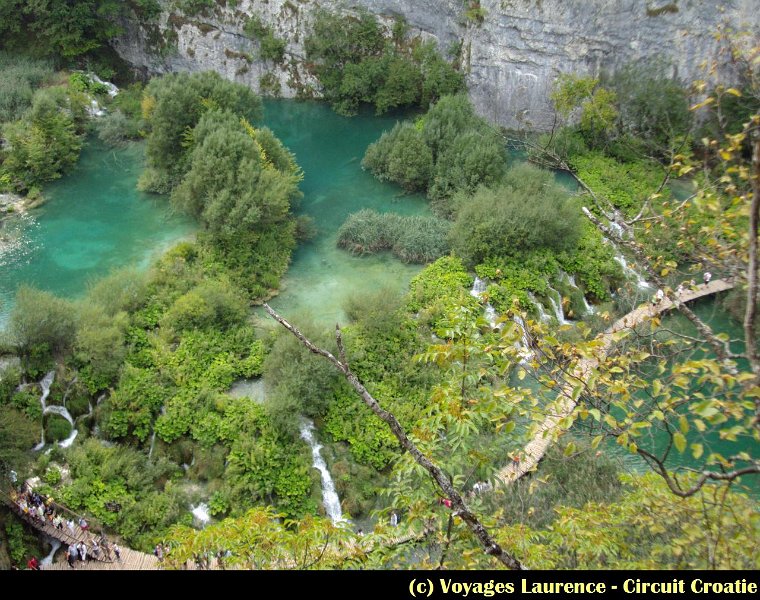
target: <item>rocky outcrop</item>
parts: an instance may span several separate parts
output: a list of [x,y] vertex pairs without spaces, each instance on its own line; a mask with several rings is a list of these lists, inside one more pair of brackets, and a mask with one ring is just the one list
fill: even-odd
[[[760,34],[760,15],[755,0],[698,1],[693,0],[480,0],[481,13],[468,12],[464,0],[355,0],[350,3],[321,0],[220,0],[214,11],[190,18],[169,10],[170,2],[157,25],[142,28],[129,22],[125,35],[114,43],[122,57],[146,73],[213,70],[262,92],[287,97],[318,96],[318,83],[309,73],[304,47],[314,12],[320,7],[335,11],[350,11],[360,7],[389,20],[402,15],[412,27],[411,35],[433,36],[443,52],[456,53],[467,76],[471,98],[480,112],[495,122],[508,127],[547,128],[554,116],[547,97],[559,72],[591,73],[612,72],[631,61],[659,56],[670,64],[674,75],[688,81],[705,78],[701,62],[716,55],[718,43],[712,35],[723,25]],[[288,44],[282,63],[259,59],[259,42],[243,34],[244,23],[254,14]]]

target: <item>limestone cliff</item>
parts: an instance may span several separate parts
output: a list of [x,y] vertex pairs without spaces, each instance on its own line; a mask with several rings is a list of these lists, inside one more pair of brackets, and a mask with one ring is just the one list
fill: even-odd
[[[149,73],[212,70],[263,92],[286,97],[318,95],[318,85],[306,68],[304,45],[315,9],[322,7],[336,11],[351,11],[361,6],[385,19],[402,14],[412,27],[411,35],[433,36],[443,52],[456,51],[467,75],[471,98],[480,112],[495,122],[510,127],[547,128],[551,123],[553,114],[546,98],[558,73],[565,72],[591,73],[612,72],[629,61],[659,55],[671,64],[674,74],[688,81],[705,76],[699,63],[715,54],[717,43],[712,34],[723,24],[760,34],[760,12],[753,0],[480,0],[481,13],[475,18],[466,11],[468,3],[461,0],[355,0],[351,3],[323,0],[220,0],[214,10],[191,18],[171,10],[173,3],[168,1],[158,24],[142,28],[129,22],[125,35],[114,43],[117,50],[129,63]],[[259,59],[259,42],[243,34],[243,27],[250,15],[257,15],[277,36],[288,41],[284,59],[280,64]]]

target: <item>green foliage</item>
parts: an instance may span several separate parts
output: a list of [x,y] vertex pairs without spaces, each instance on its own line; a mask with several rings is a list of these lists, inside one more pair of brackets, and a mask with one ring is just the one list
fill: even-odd
[[310,353],[291,336],[281,333],[277,338],[263,364],[263,375],[268,383],[266,406],[274,424],[282,431],[295,436],[300,425],[296,415],[303,415],[313,418],[324,416],[333,397],[333,391],[338,379],[335,371],[329,364]]
[[471,264],[477,264],[491,257],[510,256],[545,247],[557,251],[574,249],[580,237],[582,226],[582,217],[580,211],[569,199],[567,192],[556,183],[551,173],[541,171],[529,165],[522,165],[511,169],[502,186],[495,189],[481,188],[470,198],[460,195],[454,199],[454,204],[460,206],[451,234],[452,244],[456,252]]
[[498,133],[483,119],[475,115],[472,105],[464,95],[444,97],[432,107],[424,117],[415,124],[408,123],[398,124],[389,132],[384,133],[378,141],[369,146],[362,163],[364,168],[371,170],[378,178],[398,182],[407,190],[427,190],[428,196],[437,202],[437,209],[444,214],[450,214],[450,207],[445,200],[461,189],[472,193],[480,185],[493,185],[502,178],[506,164],[506,154],[504,144]]
[[65,94],[61,88],[40,89],[34,95],[31,108],[22,120],[6,124],[3,128],[2,135],[7,142],[5,151],[0,151],[0,171],[9,178],[14,189],[24,191],[58,177],[78,159],[82,143],[78,129],[78,124],[77,111],[82,111],[83,105],[80,98]]
[[[20,471],[29,463],[29,455],[28,451],[39,438],[39,426],[19,410],[3,405],[0,414],[0,471],[7,472],[12,469]],[[36,403],[39,409],[39,397]]]
[[271,26],[265,25],[257,15],[253,15],[246,23],[243,28],[244,32],[250,37],[258,40],[260,44],[260,55],[262,59],[277,62],[282,62],[286,46],[286,40],[276,37]]
[[112,147],[120,147],[125,145],[127,141],[139,138],[139,132],[135,123],[126,116],[120,110],[116,110],[98,119],[96,126],[99,138],[108,145]]
[[447,238],[450,227],[448,222],[437,217],[403,216],[393,213],[379,213],[368,208],[350,215],[338,231],[338,246],[356,254],[370,254],[389,249],[399,258],[405,262],[425,263],[433,260],[448,252]]
[[375,105],[377,113],[381,114],[395,107],[417,105],[426,106],[441,96],[458,92],[464,88],[462,75],[439,56],[433,44],[408,43],[405,38],[405,28],[401,25],[394,25],[391,40],[386,38],[387,34],[375,16],[363,11],[356,15],[340,16],[321,9],[316,15],[312,33],[306,40],[307,57],[313,62],[313,70],[322,85],[324,95],[339,113],[354,114],[362,102]]
[[17,293],[15,305],[9,319],[8,330],[11,342],[23,361],[28,364],[34,358],[39,358],[51,352],[60,352],[69,347],[73,341],[75,332],[75,322],[71,304],[49,293],[26,286],[22,286]]
[[615,289],[623,280],[622,266],[615,260],[615,253],[613,247],[609,244],[604,243],[604,238],[597,228],[587,221],[583,221],[582,230],[577,246],[571,251],[565,251],[558,254],[557,259],[564,270],[569,273],[575,273],[584,287],[587,293],[600,302],[611,299],[609,289]]
[[622,134],[627,134],[644,142],[644,150],[652,154],[662,156],[672,147],[676,139],[681,138],[687,133],[692,120],[689,110],[688,92],[679,81],[666,75],[666,65],[658,63],[633,63],[616,72],[609,85],[616,93],[619,116],[619,128]]
[[580,508],[560,508],[551,528],[539,532],[508,526],[499,531],[500,541],[509,544],[519,543],[517,537],[530,541],[522,552],[532,555],[532,564],[539,568],[566,569],[593,568],[603,563],[613,568],[632,569],[670,568],[677,569],[732,569],[757,567],[758,519],[751,500],[740,494],[716,488],[706,490],[694,497],[683,499],[673,496],[659,477],[651,473],[646,475],[620,476],[627,492],[616,502],[592,501]]
[[414,313],[425,312],[426,316],[420,315],[422,320],[430,319],[434,323],[450,314],[454,308],[466,304],[474,305],[477,301],[468,294],[467,290],[472,285],[472,281],[460,259],[452,256],[447,256],[439,259],[427,267],[419,274],[412,279],[407,304],[409,311]]
[[54,466],[50,466],[45,472],[42,478],[45,483],[51,486],[55,486],[61,482],[62,476],[61,472],[59,468]]
[[203,116],[194,131],[194,147],[190,156],[190,170],[171,196],[173,204],[201,220],[211,233],[228,236],[240,231],[265,229],[288,218],[291,202],[301,196],[297,186],[300,179],[292,157],[268,130],[248,130],[233,114],[211,111]]
[[209,10],[215,8],[216,4],[216,0],[176,0],[176,5],[179,10],[186,15],[191,16],[195,16],[200,14],[204,14]]
[[[152,186],[143,184],[148,189],[167,191],[175,186],[190,166],[190,152],[193,147],[192,131],[207,110],[228,111],[251,122],[261,119],[262,107],[260,99],[247,87],[227,81],[215,72],[204,72],[192,74],[173,74],[154,79],[146,86],[143,104],[143,114],[148,130],[146,153],[148,168],[154,171],[153,175],[154,181]],[[155,181],[164,182],[168,189],[157,188]]]
[[[629,215],[635,214],[646,198],[658,191],[664,176],[663,167],[651,161],[639,161],[632,163],[623,163],[597,152],[594,152],[572,158],[572,166],[577,171],[578,175],[589,187],[606,198],[617,208]],[[670,193],[668,188],[663,188],[659,193],[665,198],[669,197]]]
[[51,80],[54,71],[48,61],[10,53],[2,51],[0,55],[0,123],[10,122],[21,118],[23,114],[31,105],[34,90]]
[[106,388],[115,383],[120,369],[126,355],[125,337],[128,326],[128,316],[123,311],[110,316],[101,306],[84,302],[78,312],[78,323],[74,348],[74,356],[79,368],[82,381],[92,393]]
[[[118,24],[119,18],[128,15],[131,2],[118,2],[111,0],[85,0],[74,2],[63,0],[50,0],[43,2],[29,2],[18,0],[4,0],[0,5],[0,36],[6,48],[33,52],[37,55],[61,57],[71,59],[96,50],[121,33],[123,28]],[[155,4],[155,0],[136,0],[136,5],[144,7]]]
[[245,321],[247,314],[247,306],[245,300],[238,291],[227,282],[219,281],[209,281],[199,285],[177,299],[161,321],[161,326],[171,328],[177,331],[213,327],[227,329],[236,325],[240,325]]
[[8,547],[8,553],[13,563],[21,568],[25,564],[25,560],[29,553],[25,538],[23,525],[17,519],[11,518],[5,520],[5,530]]
[[407,191],[426,190],[432,177],[433,165],[433,159],[431,150],[425,143],[421,132],[412,123],[406,122],[397,124],[390,132],[384,132],[378,141],[369,146],[362,162],[363,167],[373,172],[379,179],[397,182]]
[[65,439],[71,432],[71,426],[65,418],[52,414],[45,418],[45,439],[49,442],[56,442]]
[[[167,479],[180,473],[179,467],[160,460],[151,464],[142,452],[123,447],[106,447],[93,438],[67,451],[66,458],[73,482],[60,490],[60,498],[65,505],[78,512],[85,513],[122,534],[131,546],[142,551],[150,551],[151,546],[164,537],[168,526],[177,521],[185,505],[182,497]],[[115,512],[108,508],[116,503],[121,508]]]

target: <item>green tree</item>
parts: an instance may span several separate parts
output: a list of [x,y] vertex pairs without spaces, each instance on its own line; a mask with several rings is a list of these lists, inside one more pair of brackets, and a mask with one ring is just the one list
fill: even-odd
[[148,130],[146,151],[148,171],[142,178],[143,187],[157,191],[169,191],[176,186],[190,166],[190,152],[194,146],[192,132],[206,111],[212,110],[227,111],[252,123],[259,121],[262,115],[262,101],[247,87],[227,81],[214,71],[191,74],[173,74],[153,79],[145,88],[143,103],[143,114]]
[[35,356],[44,356],[62,351],[70,347],[74,339],[76,322],[72,305],[67,301],[60,299],[49,293],[26,286],[22,286],[17,293],[15,305],[9,319],[8,330],[11,344],[27,364]]

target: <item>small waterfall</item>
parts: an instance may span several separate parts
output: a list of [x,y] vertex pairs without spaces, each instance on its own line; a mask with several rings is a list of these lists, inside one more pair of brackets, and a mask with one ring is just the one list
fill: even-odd
[[575,275],[571,275],[565,272],[566,271],[561,271],[560,276],[560,280],[567,282],[569,286],[581,292],[581,296],[584,304],[584,310],[586,315],[593,314],[595,313],[595,309],[589,303],[586,298],[584,293],[580,289],[576,283]]
[[58,443],[59,446],[63,448],[67,448],[71,446],[76,438],[78,434],[78,430],[76,428],[72,428],[70,435],[66,438]]
[[54,381],[55,377],[55,371],[49,371],[40,382],[40,385],[42,389],[42,393],[40,401],[43,411],[47,408],[46,401],[49,395],[51,386]]
[[533,294],[529,292],[528,297],[531,302],[535,307],[537,311],[540,321],[545,322],[549,319],[549,315],[546,312],[545,308],[542,303],[538,302],[538,301]]
[[51,414],[55,414],[60,416],[67,420],[72,427],[74,427],[74,420],[68,410],[64,406],[52,405],[44,408],[43,415]]
[[313,465],[320,473],[322,482],[323,504],[326,512],[334,524],[343,521],[340,501],[335,488],[331,475],[321,454],[322,445],[317,442],[314,433],[314,423],[310,420],[304,419],[300,429],[300,436],[311,448],[313,459]]
[[[483,280],[476,276],[471,290],[470,291],[470,295],[482,302],[484,300],[482,296],[487,291],[487,284]],[[496,329],[497,325],[497,315],[490,302],[486,302],[484,312],[485,317],[491,327]]]
[[652,286],[644,279],[642,275],[630,267],[622,253],[618,253],[614,258],[621,266],[627,277],[636,281],[637,287],[641,289],[648,289]]
[[534,357],[525,321],[520,315],[514,315],[513,320],[521,330],[521,339],[519,342],[515,342],[515,346],[518,350],[521,357],[520,364],[524,366],[527,365],[529,360]]
[[59,550],[62,545],[60,541],[54,538],[47,538],[47,542],[51,544],[51,550],[49,554],[41,560],[41,565],[52,565],[53,560],[55,553]]
[[[549,294],[547,296],[551,304],[555,317],[560,325],[564,325],[570,322],[565,317],[562,305],[562,298],[560,293],[555,289],[548,285]],[[556,295],[556,300],[554,296],[554,295]]]
[[195,506],[191,506],[191,511],[194,517],[203,525],[204,525],[210,522],[210,518],[209,507],[206,503],[200,503]]
[[[55,372],[54,370],[47,373],[40,382],[40,385],[42,389],[42,393],[40,399],[43,417],[47,408],[46,401],[49,395],[51,387],[55,377]],[[46,445],[44,427],[44,422],[41,425],[41,439],[39,443],[33,447],[33,451],[40,451]]]

